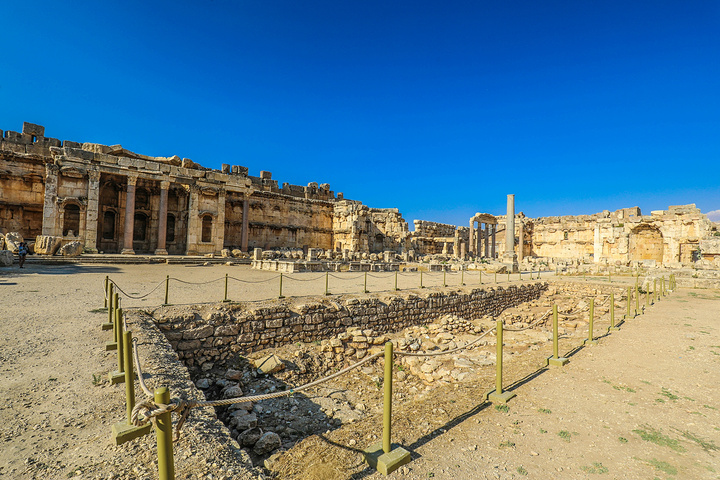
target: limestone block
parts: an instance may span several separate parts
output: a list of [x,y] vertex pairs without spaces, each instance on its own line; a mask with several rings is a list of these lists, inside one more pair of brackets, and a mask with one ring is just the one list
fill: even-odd
[[229,249],[226,248],[221,250],[221,255],[223,258],[227,258],[231,257],[231,254],[230,249]]
[[284,369],[285,365],[280,358],[273,354],[254,361],[254,365],[257,369],[259,373],[270,374],[278,372]]
[[23,126],[22,131],[23,134],[32,135],[39,137],[43,137],[45,132],[45,127],[40,125],[34,124],[27,122],[23,122]]
[[253,253],[253,260],[262,260],[263,258],[263,254],[262,256],[263,250],[260,248],[254,248]]
[[13,253],[8,250],[0,250],[0,266],[12,266],[13,262]]
[[0,233],[0,250],[4,250],[5,248],[5,237],[4,235]]
[[720,236],[715,238],[707,239],[700,240],[700,248],[704,256],[705,255],[720,255]]
[[282,443],[280,436],[276,433],[272,432],[267,432],[262,435],[253,448],[253,452],[257,455],[264,455],[273,451],[280,447]]
[[8,232],[5,236],[5,248],[10,251],[14,253],[18,252],[18,244],[24,241],[23,237],[17,232]]
[[61,237],[40,235],[36,237],[35,246],[35,253],[43,255],[54,255],[60,247],[62,239]]
[[63,256],[80,256],[83,250],[83,244],[78,241],[72,241],[62,246],[59,250],[59,254]]

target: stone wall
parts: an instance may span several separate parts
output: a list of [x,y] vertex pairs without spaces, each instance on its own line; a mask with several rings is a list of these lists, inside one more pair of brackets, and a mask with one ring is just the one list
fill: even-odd
[[286,302],[264,302],[256,304],[183,307],[163,307],[153,313],[155,322],[189,368],[212,368],[212,362],[223,360],[236,353],[246,353],[264,348],[275,347],[300,341],[307,342],[326,339],[344,332],[349,326],[372,329],[378,332],[394,332],[406,327],[431,323],[442,315],[451,314],[468,319],[478,318],[487,315],[496,316],[505,309],[539,297],[548,287],[547,283],[533,283],[494,289],[472,289],[444,292],[430,292],[419,295],[414,294],[394,295],[383,298],[348,298],[338,301],[291,304]]
[[334,244],[334,248],[339,251],[380,253],[386,251],[391,251],[399,253],[407,250],[409,232],[407,223],[403,218],[398,209],[393,208],[385,209],[370,208],[357,201],[343,200],[335,203],[333,213],[333,221],[332,225]]

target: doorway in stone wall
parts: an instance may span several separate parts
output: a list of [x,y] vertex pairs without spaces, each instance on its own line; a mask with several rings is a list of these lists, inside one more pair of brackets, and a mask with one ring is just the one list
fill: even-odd
[[634,261],[650,260],[654,260],[659,264],[663,262],[664,246],[663,235],[657,227],[647,224],[642,224],[632,230],[630,236],[630,259]]

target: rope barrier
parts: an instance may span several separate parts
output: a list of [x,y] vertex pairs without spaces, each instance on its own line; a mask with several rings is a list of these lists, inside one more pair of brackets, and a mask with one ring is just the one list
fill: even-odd
[[276,276],[268,278],[268,279],[256,281],[252,281],[239,279],[235,277],[227,277],[230,279],[235,280],[242,283],[255,284],[263,283],[272,281],[280,277],[277,274]]
[[356,280],[364,277],[364,275],[359,275],[355,277],[349,277],[351,278],[337,276],[333,274],[329,274],[330,277],[341,280]]
[[165,280],[161,281],[155,288],[148,293],[144,295],[136,296],[129,294],[124,291],[112,280],[110,280],[117,290],[121,293],[127,297],[131,299],[141,299],[146,297],[150,295],[156,291],[159,287],[165,283]]
[[212,283],[223,280],[226,278],[224,277],[220,277],[220,278],[209,281],[203,282],[190,282],[182,280],[173,277],[169,277],[170,280],[174,280],[180,283],[191,285],[204,285]]
[[303,279],[295,278],[288,276],[284,276],[285,279],[302,282],[310,282],[318,280],[325,277],[325,275],[321,275],[321,276],[311,279]]

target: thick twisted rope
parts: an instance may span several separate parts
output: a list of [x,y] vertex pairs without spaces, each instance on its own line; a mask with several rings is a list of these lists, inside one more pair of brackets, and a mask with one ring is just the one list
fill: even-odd
[[302,282],[310,282],[318,280],[325,277],[325,275],[321,275],[321,276],[311,279],[303,279],[295,278],[288,276],[283,277],[288,280],[290,280]]
[[224,278],[226,277],[221,277],[216,279],[204,282],[190,282],[178,279],[178,278],[171,277],[168,279],[176,281],[180,283],[191,285],[203,285],[212,283],[226,279]]
[[156,291],[159,287],[165,283],[165,280],[161,281],[158,285],[149,292],[146,294],[137,296],[129,294],[122,290],[117,284],[114,280],[110,280],[117,290],[128,298],[133,299],[141,299],[146,297],[150,295]]
[[276,279],[280,277],[277,275],[267,279],[256,281],[243,280],[235,277],[228,277],[228,279],[231,279],[242,283],[255,284],[263,283],[271,281]]

